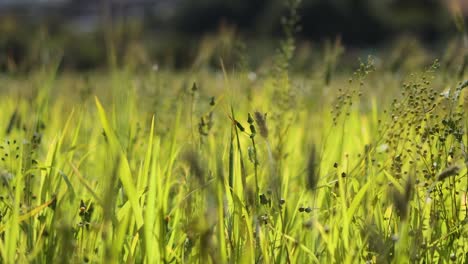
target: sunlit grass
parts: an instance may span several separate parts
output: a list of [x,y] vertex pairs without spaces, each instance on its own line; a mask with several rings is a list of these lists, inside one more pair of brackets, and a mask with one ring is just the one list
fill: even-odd
[[[267,75],[248,80],[248,72],[201,72],[189,74],[161,71],[140,74],[129,71],[117,71],[111,74],[82,76],[65,75],[57,77],[53,68],[32,75],[30,80],[10,79],[4,83],[16,89],[5,89],[1,97],[0,134],[2,138],[0,225],[0,256],[4,262],[62,263],[69,262],[113,263],[206,262],[220,263],[233,262],[291,263],[356,262],[385,263],[466,261],[467,179],[466,84],[453,72],[440,68],[438,63],[405,76],[374,67],[371,58],[352,73],[336,73],[318,87],[316,80],[287,74]],[[383,85],[385,90],[374,90]]]

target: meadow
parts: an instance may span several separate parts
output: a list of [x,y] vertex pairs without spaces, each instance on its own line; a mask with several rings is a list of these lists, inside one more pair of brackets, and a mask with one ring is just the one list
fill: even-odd
[[272,59],[257,69],[227,65],[221,56],[214,56],[216,67],[208,67],[202,60],[211,47],[200,50],[200,64],[187,71],[169,70],[157,65],[115,67],[108,71],[97,71],[84,74],[60,72],[58,59],[25,75],[2,75],[0,103],[1,172],[0,201],[0,257],[3,263],[410,263],[468,263],[468,182],[467,177],[468,155],[468,98],[467,53],[460,41],[446,47],[437,61],[420,49],[404,52],[397,48],[386,57],[355,56],[352,70],[340,69],[342,46],[328,45],[318,63],[308,71],[295,72],[294,39],[283,41]]

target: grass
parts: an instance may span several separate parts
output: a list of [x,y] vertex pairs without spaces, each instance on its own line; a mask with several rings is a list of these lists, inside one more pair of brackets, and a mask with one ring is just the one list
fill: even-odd
[[[299,262],[366,262],[370,263],[403,262],[452,262],[463,263],[467,261],[467,151],[466,82],[459,82],[455,73],[442,69],[437,61],[431,66],[404,78],[373,66],[373,59],[361,64],[350,81],[338,74],[320,88],[313,88],[314,79],[305,80],[288,74],[263,76],[256,80],[249,80],[246,72],[224,72],[221,76],[202,71],[192,77],[179,73],[159,71],[139,74],[122,70],[106,76],[92,75],[85,80],[77,75],[56,76],[54,68],[33,73],[29,79],[8,79],[1,97],[2,163],[0,256],[3,262],[43,263],[58,262],[178,263]],[[379,85],[386,86],[385,91],[374,91]]]
[[[217,70],[199,65],[184,73],[150,67],[114,67],[108,72],[93,72],[86,75],[58,73],[56,65],[44,66],[26,76],[4,76],[1,80],[0,138],[4,140],[0,148],[0,257],[3,263],[361,263],[450,263],[466,263],[468,259],[468,184],[467,175],[468,157],[466,56],[456,56],[457,44],[450,45],[441,62],[423,63],[428,55],[411,45],[402,44],[393,51],[389,66],[371,57],[361,61],[355,71],[338,70],[343,49],[339,41],[326,44],[323,61],[308,74],[292,72],[296,42],[292,36],[297,19],[293,11],[285,23],[286,39],[273,59],[254,74],[245,68],[226,69],[222,59]],[[210,50],[204,50],[203,57],[210,57]],[[298,1],[290,1],[293,10]]]

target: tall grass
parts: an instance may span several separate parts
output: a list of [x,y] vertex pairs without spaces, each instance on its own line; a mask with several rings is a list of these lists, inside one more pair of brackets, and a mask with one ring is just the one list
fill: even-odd
[[334,47],[327,44],[323,64],[307,77],[291,72],[295,43],[293,35],[297,21],[297,1],[290,1],[290,18],[285,20],[286,38],[268,70],[259,69],[257,78],[247,78],[250,69],[227,70],[222,61],[218,72],[198,66],[189,72],[153,71],[140,72],[115,66],[111,72],[104,75],[91,73],[86,79],[76,75],[57,75],[56,67],[46,67],[31,74],[29,79],[5,79],[0,102],[0,137],[4,140],[0,148],[0,257],[3,263],[341,263],[467,262],[468,162],[467,74],[460,60],[436,61],[429,65],[413,67],[410,75],[402,65],[412,65],[412,57],[396,55],[390,68],[372,57],[361,61],[354,72],[337,71],[343,49],[338,40]]
[[[350,81],[331,80],[328,93],[320,96],[304,93],[294,99],[294,107],[281,109],[275,104],[277,76],[267,76],[248,85],[234,73],[225,72],[226,88],[218,89],[215,75],[201,73],[196,97],[187,92],[191,87],[179,86],[175,72],[157,72],[150,76],[122,73],[120,82],[92,76],[84,85],[95,86],[95,97],[79,98],[73,84],[79,77],[56,77],[53,69],[39,74],[37,83],[46,84],[31,91],[5,92],[2,98],[2,163],[0,256],[4,262],[131,262],[215,262],[399,262],[466,261],[467,173],[466,82],[447,81],[446,73],[436,62],[427,69],[409,76],[400,84],[389,80],[386,92],[396,98],[389,103],[376,95],[371,84],[378,82],[385,70],[372,67],[373,59],[360,66]],[[156,89],[163,100],[156,103],[146,93]],[[29,85],[31,81],[11,80],[6,84],[19,87]],[[154,84],[155,77],[169,89],[145,87]],[[294,92],[303,92],[295,88],[294,77],[287,77]],[[271,114],[279,111],[289,117],[285,119]],[[113,98],[105,96],[105,89],[115,92]],[[245,91],[255,85],[250,94]]]

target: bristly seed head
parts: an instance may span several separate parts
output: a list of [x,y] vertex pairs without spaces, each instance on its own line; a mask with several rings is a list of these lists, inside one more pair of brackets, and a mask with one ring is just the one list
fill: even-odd
[[193,176],[197,179],[198,179],[199,183],[203,183],[204,182],[205,170],[198,152],[192,149],[185,152],[183,156],[183,159],[187,162],[190,167],[190,171]]
[[437,180],[440,181],[441,181],[451,176],[453,176],[457,175],[460,169],[460,167],[456,165],[452,165],[454,166],[449,167],[444,170],[437,176]]
[[315,190],[316,187],[318,182],[317,167],[317,156],[315,144],[313,144],[310,151],[307,163],[307,187],[311,190]]
[[412,180],[410,177],[406,182],[404,193],[401,193],[396,190],[393,190],[393,197],[394,205],[402,220],[406,219],[408,212],[409,203],[411,199],[414,185]]
[[257,123],[259,130],[261,136],[266,139],[267,137],[268,139],[268,133],[269,135],[268,128],[266,122],[266,114],[263,114],[257,111],[254,114],[255,122]]

